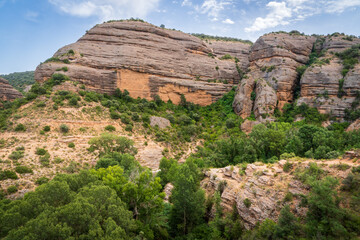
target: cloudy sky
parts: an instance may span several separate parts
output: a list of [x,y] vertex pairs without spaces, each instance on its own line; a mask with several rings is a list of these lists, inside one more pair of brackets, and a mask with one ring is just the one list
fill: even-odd
[[298,30],[307,34],[324,34],[339,32],[360,36],[360,0],[0,0],[0,52],[2,56],[0,60],[0,73],[9,73],[19,71],[34,70],[39,63],[52,56],[57,49],[78,39],[89,29],[96,24],[108,20],[114,19],[141,18],[158,26],[163,24],[168,28],[174,28],[189,33],[203,33],[213,35],[235,37],[254,41],[264,33],[281,30],[285,31]]

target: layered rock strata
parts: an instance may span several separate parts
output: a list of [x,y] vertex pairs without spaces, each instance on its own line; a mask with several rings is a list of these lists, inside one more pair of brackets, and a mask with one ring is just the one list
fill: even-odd
[[3,101],[11,101],[17,98],[20,98],[24,96],[18,91],[11,86],[8,81],[2,78],[0,78],[0,100]]
[[[108,22],[97,26],[90,30],[81,38],[77,42],[64,47],[57,51],[52,58],[57,62],[46,62],[37,67],[35,74],[35,79],[40,82],[47,80],[58,70],[72,79],[85,85],[87,89],[110,94],[114,93],[117,87],[121,90],[129,90],[130,96],[151,99],[158,94],[165,101],[170,100],[177,104],[180,100],[181,93],[185,95],[188,101],[202,105],[207,105],[217,100],[239,82],[240,78],[238,68],[245,70],[248,64],[247,54],[251,45],[240,42],[216,42],[206,43],[194,36],[177,31],[163,29],[147,23],[130,21]],[[233,59],[225,60],[218,58],[226,54],[231,54],[240,60],[237,64]],[[64,67],[68,68],[66,72],[61,71]],[[63,59],[70,64],[61,62]]]

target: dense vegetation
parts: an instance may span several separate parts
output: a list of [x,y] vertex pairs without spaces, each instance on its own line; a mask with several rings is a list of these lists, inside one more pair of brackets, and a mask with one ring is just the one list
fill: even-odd
[[240,42],[252,45],[253,43],[249,40],[244,40],[236,38],[228,37],[214,36],[203,34],[194,33],[190,34],[192,35],[199,38],[203,40],[208,40],[225,41],[236,42]]
[[22,92],[26,87],[34,84],[35,83],[34,76],[34,71],[27,71],[25,72],[17,72],[9,74],[4,75],[0,75],[0,77],[1,77],[9,81],[9,84],[13,86],[16,89]]
[[[4,103],[0,113],[0,126],[1,130],[27,131],[25,125],[10,123],[9,117],[16,113],[21,105],[34,100],[41,95],[52,102],[54,111],[65,105],[77,108],[84,102],[96,102],[109,109],[109,116],[122,122],[129,133],[138,132],[167,144],[168,149],[164,153],[174,153],[161,161],[160,171],[155,177],[150,170],[139,165],[134,156],[138,152],[131,140],[110,133],[116,129],[110,125],[105,127],[106,133],[89,141],[89,150],[97,154],[98,160],[94,169],[85,170],[77,174],[60,174],[50,181],[44,178],[37,181],[40,186],[33,192],[27,193],[23,199],[12,201],[4,199],[0,201],[0,237],[6,239],[300,239],[352,239],[360,234],[359,204],[360,200],[360,170],[354,167],[342,184],[336,179],[325,176],[322,170],[315,164],[296,173],[297,178],[311,190],[307,196],[303,196],[303,206],[310,209],[303,220],[294,216],[287,205],[283,206],[278,223],[267,219],[250,232],[245,229],[236,209],[231,213],[225,213],[220,206],[220,189],[212,196],[206,196],[200,185],[203,175],[202,170],[208,167],[220,167],[257,161],[274,162],[283,157],[335,158],[348,149],[360,147],[360,131],[344,132],[349,123],[334,123],[326,128],[320,126],[329,117],[305,105],[298,106],[287,104],[282,111],[276,110],[276,122],[257,125],[247,137],[238,127],[244,121],[233,112],[232,105],[235,93],[235,88],[217,102],[207,107],[202,107],[189,103],[182,95],[180,105],[162,101],[157,95],[153,101],[131,98],[128,92],[117,90],[114,96],[85,91],[81,85],[79,93],[64,91],[52,92],[52,87],[69,79],[61,74],[54,74],[50,80],[43,85],[35,84],[25,98]],[[184,155],[185,143],[201,140],[203,144],[183,165],[174,160]],[[150,116],[166,117],[172,125],[164,129],[150,126]],[[174,187],[169,203],[164,202],[163,187],[170,181]],[[0,170],[1,180],[18,178],[16,173],[9,170]],[[48,154],[46,149],[38,148],[35,153],[46,162]],[[14,160],[24,157],[24,149],[20,148],[11,154]],[[67,125],[62,125],[58,128],[63,134],[71,131]],[[30,173],[31,169],[18,167],[15,172]],[[6,191],[12,193],[17,190],[15,185]],[[42,131],[51,131],[52,126],[45,126]],[[303,117],[301,121],[293,122],[297,117]]]

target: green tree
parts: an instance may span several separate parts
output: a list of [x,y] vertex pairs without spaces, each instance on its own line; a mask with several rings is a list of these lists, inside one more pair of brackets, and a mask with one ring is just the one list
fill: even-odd
[[188,165],[189,164],[184,164],[179,166],[174,178],[173,185],[174,183],[174,188],[172,192],[171,202],[173,203],[173,206],[170,217],[170,225],[173,231],[173,234],[185,235],[190,232],[194,228],[204,222],[205,206],[205,200],[204,191],[199,188],[199,182],[196,175],[194,177],[194,173]]
[[102,136],[92,138],[89,142],[91,151],[92,150],[98,150],[99,152],[99,156],[103,156],[107,153],[116,152],[123,153],[121,154],[127,153],[133,155],[137,154],[137,149],[133,146],[134,142],[131,140],[125,137],[118,136],[110,133],[104,133],[100,135]]

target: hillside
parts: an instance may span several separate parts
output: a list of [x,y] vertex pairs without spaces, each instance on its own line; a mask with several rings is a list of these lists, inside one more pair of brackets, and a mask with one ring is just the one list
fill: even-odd
[[34,75],[34,71],[27,71],[25,72],[17,72],[9,74],[4,75],[0,75],[0,77],[1,77],[9,81],[10,85],[12,86],[19,91],[22,92],[26,89],[28,88],[35,83]]
[[54,56],[38,66],[35,72],[36,83],[23,96],[4,81],[0,86],[1,97],[16,92],[0,101],[0,238],[5,239],[248,239],[357,239],[360,235],[360,131],[358,127],[358,95],[359,39],[337,34],[326,36],[307,36],[297,32],[265,34],[253,44],[239,40],[188,34],[162,28],[137,20],[133,21],[113,21],[95,26],[77,42],[61,48]]

